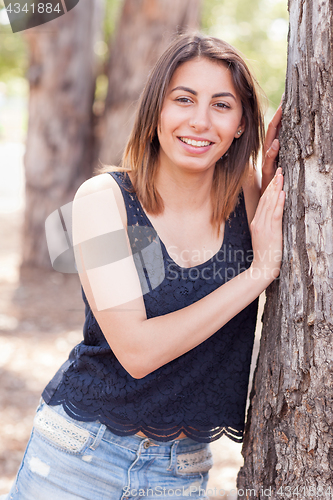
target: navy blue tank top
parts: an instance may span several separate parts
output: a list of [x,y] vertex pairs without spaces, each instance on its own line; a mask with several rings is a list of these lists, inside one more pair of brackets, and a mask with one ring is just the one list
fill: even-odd
[[[258,300],[254,301],[209,338],[193,349],[154,371],[141,379],[135,379],[122,367],[109,346],[91,310],[82,289],[86,317],[83,330],[83,341],[72,350],[67,360],[41,394],[48,405],[62,404],[65,410],[72,418],[83,421],[99,420],[117,435],[130,435],[141,431],[150,438],[162,441],[174,439],[181,431],[197,442],[210,442],[225,434],[234,441],[242,442],[250,366],[256,321]],[[147,318],[159,316],[184,308],[205,296],[250,266],[252,259],[252,249],[243,193],[239,195],[238,203],[226,222],[223,242],[220,249],[210,260],[194,267],[182,268],[173,261],[162,241],[159,246],[163,273],[154,274],[149,261],[143,254],[147,246],[144,239],[151,241],[152,226],[132,188],[128,175],[123,172],[111,172],[121,189],[127,212],[129,237],[133,253],[140,256],[136,263],[143,291]]]

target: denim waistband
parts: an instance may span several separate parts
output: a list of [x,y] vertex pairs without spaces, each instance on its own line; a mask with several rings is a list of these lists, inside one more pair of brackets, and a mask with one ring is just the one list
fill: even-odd
[[[76,420],[67,414],[62,405],[52,406],[48,405],[48,407],[77,426],[88,431],[94,436],[101,435],[103,440],[135,452],[144,440],[144,449],[148,449],[155,454],[167,454],[174,446],[177,442],[177,453],[186,453],[203,450],[208,447],[208,443],[200,443],[188,437],[172,440],[164,442],[149,438],[137,435],[121,436],[115,434],[99,421],[84,422],[79,420]],[[41,401],[40,407],[47,404],[43,401]]]

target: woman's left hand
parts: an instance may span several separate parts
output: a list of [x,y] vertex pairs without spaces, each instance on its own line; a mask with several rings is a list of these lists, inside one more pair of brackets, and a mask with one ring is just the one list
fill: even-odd
[[263,194],[266,188],[274,176],[277,167],[276,163],[276,159],[278,154],[279,148],[279,142],[278,137],[279,131],[281,127],[282,109],[281,103],[268,126],[265,140],[263,148],[262,180],[261,195]]

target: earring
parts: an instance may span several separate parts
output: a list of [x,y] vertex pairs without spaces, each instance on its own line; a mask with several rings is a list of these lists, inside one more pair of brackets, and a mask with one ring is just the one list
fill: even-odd
[[242,130],[239,130],[237,133],[238,136],[240,136],[242,132]]

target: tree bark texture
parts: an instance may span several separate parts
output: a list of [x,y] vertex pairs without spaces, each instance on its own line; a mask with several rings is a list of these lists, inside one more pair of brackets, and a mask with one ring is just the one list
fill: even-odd
[[51,22],[26,32],[26,37],[30,50],[30,64],[28,75],[30,85],[29,118],[25,160],[26,188],[26,206],[22,248],[22,269],[28,266],[51,268],[45,235],[45,221],[49,214],[64,204],[72,201],[76,189],[87,177],[91,176],[93,159],[92,154],[92,108],[95,87],[96,65],[94,50],[94,42],[101,28],[102,16],[102,4],[100,0],[83,1],[65,15]]
[[280,277],[269,287],[263,321],[263,330],[259,355],[255,372],[243,448],[244,464],[239,474],[237,486],[241,489],[238,498],[265,498],[280,499],[331,498],[333,487],[333,251],[332,209],[333,153],[332,131],[333,127],[333,56],[332,51],[333,5],[330,0],[289,0],[290,24],[287,75],[281,138],[280,162],[285,174],[286,202],[283,227],[284,231],[283,260]]
[[120,160],[126,143],[133,124],[137,101],[146,81],[149,71],[168,45],[173,35],[191,29],[198,28],[200,15],[201,0],[125,0],[115,39],[112,45],[109,66],[109,85],[105,108],[104,123],[101,127],[101,140],[100,159],[103,163],[117,165]]

